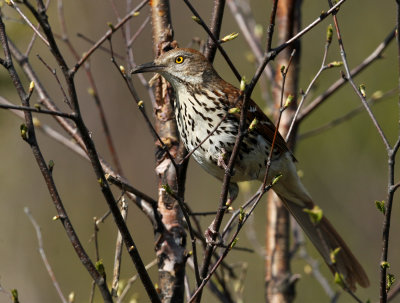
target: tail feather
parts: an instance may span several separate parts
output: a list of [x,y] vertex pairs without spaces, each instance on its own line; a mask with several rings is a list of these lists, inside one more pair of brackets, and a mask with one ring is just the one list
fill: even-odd
[[[369,280],[363,268],[344,241],[326,217],[323,217],[321,221],[317,224],[314,224],[310,219],[309,214],[304,212],[304,208],[298,204],[287,200],[283,196],[281,198],[290,212],[305,232],[319,252],[330,269],[334,273],[338,272],[342,275],[344,280],[349,288],[354,291],[357,283],[364,288],[369,286]],[[335,257],[335,263],[333,264],[331,257],[331,252],[340,246],[340,250]]]
[[[286,154],[279,164],[279,166],[273,174],[277,173],[279,169],[282,174],[282,178],[274,185],[273,189],[282,200],[287,208],[297,221],[322,256],[333,273],[337,272],[342,275],[345,282],[350,289],[355,290],[357,282],[362,287],[369,287],[369,280],[363,268],[344,241],[329,221],[325,216],[316,224],[312,222],[309,214],[303,211],[305,208],[312,209],[315,205],[307,191],[302,184],[297,174],[295,166],[289,154]],[[331,259],[331,252],[338,248],[340,246],[340,250],[335,257],[335,265]]]

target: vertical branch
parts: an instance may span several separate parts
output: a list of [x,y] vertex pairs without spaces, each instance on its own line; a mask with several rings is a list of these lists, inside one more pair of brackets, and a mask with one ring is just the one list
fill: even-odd
[[[225,0],[214,0],[214,5],[211,22],[210,27],[210,29],[214,36],[218,39],[220,35],[220,31],[221,29],[223,16],[224,12]],[[216,54],[217,46],[216,42],[209,35],[207,42],[204,55],[211,62],[213,62]]]
[[[61,221],[70,241],[81,261],[95,282],[99,289],[103,298],[104,302],[112,302],[111,295],[107,287],[105,279],[100,274],[95,267],[82,245],[70,221],[67,213],[60,197],[51,172],[46,162],[36,139],[36,135],[32,116],[30,112],[24,111],[26,126],[25,134],[21,133],[24,139],[29,145],[35,158],[46,184],[58,214],[57,218]],[[32,94],[32,93],[27,94],[15,69],[12,59],[4,24],[1,15],[1,8],[0,11],[0,43],[4,51],[5,59],[0,59],[0,64],[6,68],[21,100],[23,105],[29,107],[29,100]]]
[[[266,302],[291,302],[294,298],[294,284],[292,280],[290,266],[289,249],[290,227],[289,229],[290,216],[283,204],[275,194],[271,193],[268,198],[267,207],[266,242],[265,285]],[[296,96],[298,81],[299,48],[300,44],[299,39],[296,42],[286,47],[277,58],[277,68],[275,80],[276,85],[273,89],[273,96],[275,108],[281,108],[283,100],[290,95]],[[301,0],[281,0],[278,2],[276,19],[278,34],[278,43],[283,43],[293,36],[299,31],[300,23],[300,10]],[[292,102],[282,115],[279,130],[282,135],[285,136],[290,126],[290,122],[295,112],[296,102]],[[296,50],[296,55],[292,60],[292,67],[285,77],[285,83],[283,88],[283,80],[280,68],[283,66],[287,67],[293,50]],[[269,31],[273,31],[273,18],[271,18],[272,27],[270,26]],[[268,38],[267,48],[272,47]],[[294,141],[289,143],[293,149]]]
[[[388,300],[388,292],[392,283],[388,281],[388,272],[389,264],[388,260],[389,238],[393,200],[395,192],[398,188],[395,184],[395,160],[400,144],[400,127],[399,130],[399,136],[393,148],[388,148],[388,192],[385,215],[383,223],[382,238],[382,248],[380,264],[380,303],[386,303]],[[400,26],[400,1],[396,0],[397,5],[396,24],[397,33],[396,36],[398,56],[398,70],[399,74],[398,85],[400,88],[400,38],[398,34]],[[400,95],[398,96],[399,111],[400,114]]]
[[[184,190],[185,174],[187,165],[183,164],[177,172],[170,158],[166,156],[164,148],[156,141],[156,162],[158,177],[158,211],[160,212],[165,229],[160,233],[156,234],[157,241],[156,246],[161,297],[163,302],[183,302],[184,294],[184,283],[186,256],[185,257],[186,235],[184,228],[182,211],[174,197],[162,188],[166,185],[177,193],[179,197],[183,197]],[[156,118],[155,127],[162,141],[167,144],[170,154],[178,164],[185,157],[185,148],[180,142],[172,105],[173,93],[172,89],[166,81],[160,77],[155,88],[155,106],[154,110]],[[165,0],[155,0],[150,2],[153,39],[153,50],[156,57],[162,53],[176,47],[176,43],[173,39],[173,33],[170,15],[169,1]]]

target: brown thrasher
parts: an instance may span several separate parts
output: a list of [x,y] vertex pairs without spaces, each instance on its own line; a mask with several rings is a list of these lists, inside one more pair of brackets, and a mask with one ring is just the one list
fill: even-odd
[[[176,48],[163,54],[152,62],[137,66],[131,73],[155,72],[160,74],[173,86],[176,96],[174,107],[179,133],[188,151],[194,150],[208,135],[208,139],[195,150],[192,157],[208,172],[222,181],[225,171],[221,164],[221,154],[225,153],[229,154],[233,148],[238,131],[240,113],[228,113],[230,108],[240,108],[243,102],[240,98],[240,90],[223,80],[204,56],[194,49]],[[268,183],[278,174],[282,175],[278,182],[273,186],[273,190],[282,200],[287,208],[311,240],[333,273],[339,273],[350,289],[355,290],[357,282],[361,287],[369,287],[368,277],[362,267],[343,240],[325,216],[317,224],[313,223],[310,216],[304,209],[313,209],[315,205],[298,177],[293,157],[279,132],[275,142]],[[275,130],[275,126],[254,101],[249,100],[247,123],[257,119],[258,123],[245,137],[242,143],[234,169],[229,193],[232,200],[236,197],[238,190],[236,182],[252,180],[263,180],[268,157]],[[213,129],[227,113],[228,115],[214,133],[210,134]],[[340,249],[336,256],[332,259],[332,252],[339,247]]]

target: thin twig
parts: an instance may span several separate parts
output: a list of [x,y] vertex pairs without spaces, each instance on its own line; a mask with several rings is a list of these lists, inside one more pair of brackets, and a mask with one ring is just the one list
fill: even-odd
[[[25,139],[30,146],[48,188],[48,189],[58,213],[58,217],[63,225],[70,240],[77,254],[99,288],[105,302],[112,302],[111,295],[103,278],[96,269],[83,247],[72,225],[66,212],[53,179],[52,173],[47,165],[37,142],[32,115],[29,111],[25,111],[25,117],[27,132],[24,136]],[[4,23],[3,24],[1,13],[0,16],[0,40],[5,54],[4,65],[7,69],[13,82],[24,107],[30,107],[28,95],[26,94],[20,79],[14,67],[9,46]]]
[[331,43],[331,38],[328,42],[328,39],[325,44],[323,57],[320,69],[319,69],[314,77],[311,81],[309,85],[304,93],[302,93],[302,97],[296,109],[295,113],[293,117],[288,131],[285,139],[288,143],[288,141],[294,128],[295,124],[297,120],[297,117],[302,107],[304,102],[312,87],[323,71],[329,67],[325,65],[329,47]]
[[130,19],[135,16],[137,12],[141,10],[147,3],[150,0],[143,0],[141,3],[128,14],[119,22],[115,25],[113,25],[113,29],[108,30],[96,43],[96,44],[91,47],[84,55],[75,65],[73,69],[70,72],[72,75],[75,74],[80,67],[101,45],[103,43],[112,36],[115,31],[121,27]]
[[[300,122],[314,111],[318,107],[329,97],[334,93],[347,82],[346,79],[340,78],[334,83],[324,92],[319,96],[317,97],[304,108],[299,114],[297,120]],[[382,57],[383,52],[394,38],[395,36],[395,28],[387,36],[382,43],[379,44],[368,57],[363,60],[359,65],[352,69],[350,73],[353,78],[365,69],[378,59]]]
[[80,111],[80,107],[73,77],[79,66],[75,66],[71,72],[64,58],[60,51],[56,42],[54,36],[48,23],[48,19],[43,10],[38,11],[26,0],[24,0],[24,3],[40,24],[50,44],[53,55],[64,74],[65,81],[68,88],[69,98],[73,109],[78,116],[75,122],[78,129],[81,135],[94,171],[99,183],[101,191],[113,215],[116,224],[123,237],[129,254],[140,276],[149,298],[155,302],[160,302],[160,299],[156,291],[147,271],[146,271],[141,257],[137,247],[135,244],[127,226],[123,219],[109,185],[105,177],[104,172],[93,141],[82,117]]
[[188,7],[192,12],[198,19],[200,23],[199,23],[207,33],[209,36],[214,42],[221,54],[222,55],[236,77],[238,81],[241,81],[242,76],[240,74],[221,45],[222,44],[218,43],[218,38],[214,36],[214,35],[208,27],[202,18],[198,13],[196,10],[189,1],[190,0],[183,0]]
[[205,46],[205,50],[204,54],[207,59],[211,62],[215,61],[214,60],[219,41],[215,41],[213,38],[219,39],[221,27],[222,25],[222,21],[224,14],[225,0],[214,0],[214,6],[212,10],[212,14],[210,26],[210,30],[214,37],[209,36],[207,42]]
[[13,0],[9,0],[10,4],[11,2],[11,7],[13,7],[24,20],[28,25],[33,30],[36,35],[40,37],[43,42],[49,47],[49,43],[46,39],[39,31],[30,21],[23,13]]
[[[341,124],[346,121],[347,121],[364,112],[364,107],[362,104],[345,114],[315,129],[302,133],[298,135],[297,140],[302,140],[319,134],[325,131]],[[376,105],[382,101],[387,100],[387,98],[397,92],[397,89],[393,89],[383,94],[380,98],[374,99],[376,98],[370,98],[367,103],[371,105]]]
[[41,231],[40,227],[33,216],[29,208],[25,206],[24,211],[26,215],[27,215],[33,226],[36,232],[38,243],[38,249],[41,256],[43,262],[55,288],[58,294],[58,295],[63,303],[67,303],[68,302],[66,298],[64,296],[62,292],[59,284],[57,280],[49,262],[46,255],[43,244],[43,240]]

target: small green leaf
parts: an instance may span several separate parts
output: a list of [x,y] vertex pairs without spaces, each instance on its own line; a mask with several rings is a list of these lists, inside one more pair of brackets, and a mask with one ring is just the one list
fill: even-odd
[[21,124],[20,126],[20,130],[21,136],[23,140],[27,140],[28,138],[28,128],[26,124]]
[[12,298],[12,302],[15,303],[19,303],[18,293],[17,289],[12,289],[11,292]]
[[246,213],[245,212],[243,208],[244,207],[240,207],[239,214],[239,224],[242,224]]
[[315,224],[319,223],[323,217],[323,212],[321,208],[316,205],[311,209],[305,208],[302,210],[310,215],[310,220]]
[[385,201],[381,200],[383,201],[375,201],[375,204],[378,210],[384,214],[386,213]]
[[332,251],[330,253],[330,257],[332,264],[335,264],[336,262],[336,257],[339,252],[340,252],[341,248],[342,247],[338,247],[336,248]]
[[327,43],[331,43],[333,34],[333,28],[332,24],[329,24],[327,29],[326,38]]
[[240,83],[240,90],[243,91],[245,90],[246,86],[246,78],[247,77],[243,76]]
[[279,174],[275,176],[271,183],[273,185],[275,185],[279,180],[282,176],[282,174]]
[[99,260],[95,263],[95,267],[96,269],[102,277],[105,277],[106,275],[105,268],[103,262],[103,260]]
[[294,96],[290,94],[289,94],[287,98],[285,103],[284,108],[286,108],[290,105],[294,98]]
[[359,90],[363,97],[365,98],[366,96],[366,88],[364,84],[362,84],[359,86]]
[[199,24],[201,24],[201,22],[200,18],[199,18],[196,16],[192,16],[193,21],[194,21]]
[[239,239],[240,238],[235,238],[229,248],[230,251],[234,246],[235,246]]
[[381,267],[384,268],[390,268],[390,266],[389,262],[385,261],[381,262]]
[[229,34],[222,38],[221,41],[222,42],[227,42],[232,40],[236,38],[237,36],[238,38],[239,33],[235,32],[230,34]]
[[336,67],[341,67],[343,65],[343,61],[333,61],[329,63],[328,66],[329,68]]
[[53,171],[54,165],[54,161],[53,160],[49,160],[48,167],[48,168],[50,171],[51,173]]
[[386,291],[388,292],[395,281],[396,280],[394,275],[392,274],[387,274],[387,280]]
[[338,273],[339,272],[336,272],[334,278],[334,282],[343,288],[344,288],[345,284],[343,275]]
[[169,185],[170,184],[163,184],[161,187],[165,190],[167,194],[172,195],[174,194],[173,191]]
[[258,122],[258,121],[255,117],[250,124],[248,130],[250,131],[255,130],[253,129],[257,126]]
[[232,109],[231,107],[228,111],[229,114],[236,114],[240,113],[240,108],[234,107]]
[[115,31],[115,28],[113,24],[111,23],[113,22],[107,22],[107,26],[113,31]]

